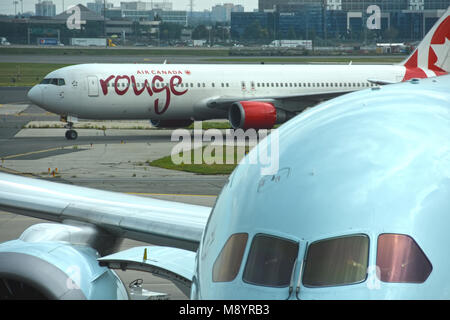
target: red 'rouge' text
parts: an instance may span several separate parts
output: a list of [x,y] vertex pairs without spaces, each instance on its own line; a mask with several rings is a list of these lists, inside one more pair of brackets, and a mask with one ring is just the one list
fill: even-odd
[[[170,78],[168,87],[164,82],[164,80],[160,75],[155,75],[152,79],[150,84],[146,78],[139,89],[135,77],[126,75],[118,75],[116,76],[112,75],[107,78],[99,80],[104,95],[108,94],[109,83],[112,83],[116,94],[121,95],[126,94],[131,87],[133,90],[135,95],[139,97],[145,90],[151,96],[165,91],[165,97],[166,97],[164,106],[160,110],[159,103],[159,98],[154,100],[154,110],[157,115],[163,114],[169,107],[172,94],[178,96],[184,95],[189,90],[179,91],[177,87],[182,83],[182,78],[176,74]],[[161,85],[156,86],[158,81]],[[120,86],[120,84],[124,84],[124,86]]]

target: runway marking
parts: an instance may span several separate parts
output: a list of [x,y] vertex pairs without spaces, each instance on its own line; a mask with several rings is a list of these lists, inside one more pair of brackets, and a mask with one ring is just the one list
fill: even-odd
[[164,196],[189,196],[206,197],[218,197],[215,195],[207,195],[189,194],[173,194],[155,193],[142,193],[130,192],[126,192],[126,194],[135,195],[147,195]]
[[4,157],[1,157],[1,159],[6,160],[15,158],[23,156],[27,156],[29,155],[42,153],[54,151],[64,149],[64,147],[58,147],[49,149],[42,150],[29,152],[20,154],[12,155]]

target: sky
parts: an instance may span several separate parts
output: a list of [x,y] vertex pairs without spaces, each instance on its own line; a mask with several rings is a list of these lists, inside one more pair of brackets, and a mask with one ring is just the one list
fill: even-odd
[[[206,9],[211,10],[212,5],[227,3],[231,3],[243,5],[246,11],[253,11],[258,5],[258,0],[194,0],[194,11],[202,11]],[[56,7],[56,12],[57,14],[61,13],[63,4],[66,9],[70,6],[75,5],[80,3],[84,5],[88,2],[93,2],[96,0],[52,0]],[[0,0],[0,14],[14,14],[15,12],[14,0]],[[189,6],[190,0],[165,0],[165,1],[173,3],[173,10],[190,10]],[[39,0],[23,0],[23,8],[24,12],[30,11],[35,12],[35,5]],[[120,7],[120,2],[127,2],[127,0],[107,0],[107,2],[112,2],[116,7]],[[21,12],[21,4],[20,0],[15,0],[18,1],[17,8],[17,13]],[[140,0],[144,2],[151,2],[151,0]],[[152,0],[155,2],[162,2],[163,0]]]

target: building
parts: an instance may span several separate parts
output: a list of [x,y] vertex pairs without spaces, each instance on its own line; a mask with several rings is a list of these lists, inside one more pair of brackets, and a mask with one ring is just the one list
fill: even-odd
[[124,10],[144,11],[155,10],[171,11],[173,10],[173,6],[172,2],[153,2],[134,1],[130,2],[121,2],[120,5],[121,9]]
[[244,7],[241,5],[235,5],[231,3],[226,3],[222,5],[218,4],[212,7],[211,14],[211,20],[217,22],[230,22],[231,20],[231,13],[234,12],[244,12]]
[[113,3],[110,3],[103,0],[95,0],[95,2],[88,2],[87,4],[87,8],[92,11],[95,12],[100,15],[103,15],[103,12],[106,8],[106,10],[114,8],[113,7]]
[[155,16],[158,15],[160,19],[161,18],[162,22],[169,23],[173,23],[185,26],[189,25],[188,24],[188,15],[187,11],[173,11],[175,10],[169,11],[160,10],[155,9],[154,12]]
[[55,4],[51,1],[39,1],[35,6],[35,15],[38,16],[48,17],[52,17],[56,15],[56,8]]
[[267,30],[267,32],[273,35],[274,31],[277,27],[277,17],[276,13],[272,12],[231,12],[231,37],[234,39],[239,39],[248,38],[251,34],[251,28],[256,25],[263,29]]

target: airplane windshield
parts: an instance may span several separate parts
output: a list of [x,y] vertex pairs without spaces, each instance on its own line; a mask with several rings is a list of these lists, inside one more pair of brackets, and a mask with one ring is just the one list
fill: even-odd
[[317,241],[311,244],[308,249],[303,279],[303,284],[307,287],[318,287],[344,285],[353,284],[365,281],[367,273],[369,250],[369,238],[365,235],[360,234],[358,235],[348,236]]
[[297,242],[268,235],[258,234],[253,239],[249,255],[247,261],[244,273],[243,280],[248,283],[258,285],[274,287],[286,287],[289,285],[293,267],[297,257],[299,245]]
[[229,238],[221,252],[216,261],[213,268],[213,282],[226,282],[234,280],[238,273],[244,253],[248,237],[248,233],[238,233],[234,234]]
[[432,265],[417,243],[410,237],[406,235],[396,234],[383,234],[378,237],[377,256],[377,266],[379,270],[379,277],[381,281],[386,282],[411,283],[423,283],[428,277],[432,270]]
[[45,78],[39,83],[42,84],[50,84],[60,86],[64,86],[65,84],[65,80],[61,78]]

